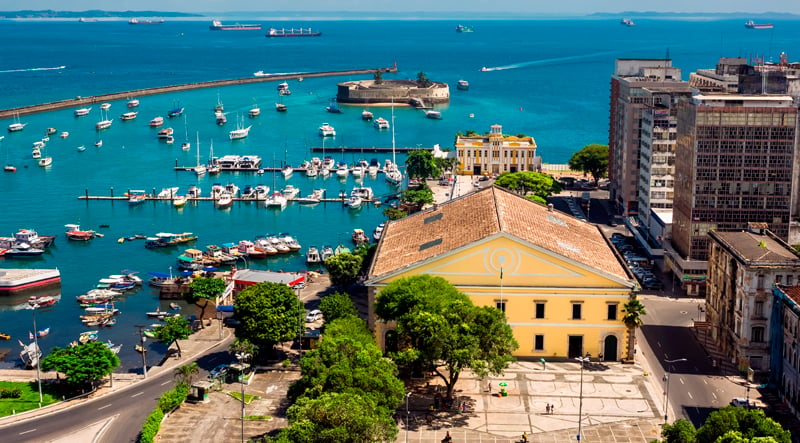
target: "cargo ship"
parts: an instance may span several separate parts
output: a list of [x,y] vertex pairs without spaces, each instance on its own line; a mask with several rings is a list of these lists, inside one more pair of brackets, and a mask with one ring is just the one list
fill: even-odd
[[298,29],[292,28],[288,30],[282,27],[280,30],[271,27],[266,35],[267,38],[274,37],[312,37],[321,36],[322,32],[316,32],[309,28],[306,29],[302,27]]
[[134,25],[144,25],[159,24],[163,24],[165,20],[161,19],[154,19],[140,20],[136,18],[131,18],[128,22],[129,24]]
[[760,24],[755,23],[753,20],[749,20],[745,22],[744,26],[749,29],[770,29],[774,28],[772,23]]
[[209,27],[210,30],[221,30],[225,31],[234,30],[261,30],[261,24],[241,24],[237,23],[233,24],[223,24],[215,19]]

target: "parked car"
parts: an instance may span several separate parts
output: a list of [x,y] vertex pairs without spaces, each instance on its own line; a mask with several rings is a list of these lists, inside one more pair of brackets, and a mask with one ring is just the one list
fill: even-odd
[[309,312],[306,317],[305,320],[306,323],[312,323],[318,320],[322,319],[323,315],[321,311],[317,309],[316,309]]
[[221,364],[212,369],[209,373],[210,377],[214,378],[225,375],[228,371],[229,365],[227,364]]

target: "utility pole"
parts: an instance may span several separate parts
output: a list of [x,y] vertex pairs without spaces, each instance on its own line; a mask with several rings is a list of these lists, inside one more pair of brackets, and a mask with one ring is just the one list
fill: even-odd
[[142,348],[141,356],[142,354],[143,376],[145,380],[147,377],[146,353],[144,345],[146,338],[143,333],[145,326],[141,325],[135,325],[133,326],[139,329],[138,334],[140,338],[140,345]]

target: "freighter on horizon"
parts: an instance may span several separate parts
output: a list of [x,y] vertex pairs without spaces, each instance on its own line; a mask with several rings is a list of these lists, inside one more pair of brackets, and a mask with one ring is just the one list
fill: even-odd
[[321,36],[321,32],[315,32],[310,28],[305,29],[301,27],[297,29],[293,28],[286,30],[284,27],[279,30],[271,27],[265,37],[310,37]]
[[753,21],[753,20],[749,20],[745,22],[744,26],[749,29],[770,29],[774,28],[772,23],[758,24]]
[[129,24],[134,25],[140,25],[161,24],[165,23],[163,19],[145,19],[141,20],[136,18],[131,18],[128,22]]
[[209,27],[210,30],[261,30],[261,24],[241,24],[237,23],[228,25],[222,24],[221,21],[214,20]]

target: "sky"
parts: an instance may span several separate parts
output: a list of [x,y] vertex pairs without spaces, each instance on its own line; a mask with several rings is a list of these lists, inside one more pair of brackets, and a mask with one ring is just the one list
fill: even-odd
[[92,9],[141,11],[145,10],[187,12],[292,11],[325,12],[373,11],[390,12],[515,12],[529,14],[589,14],[595,12],[643,11],[670,12],[744,12],[748,13],[771,12],[800,13],[800,0],[763,0],[756,2],[749,0],[673,0],[669,2],[643,2],[639,0],[610,0],[602,2],[597,0],[430,0],[379,1],[371,0],[117,0],[112,2],[102,0],[0,0],[0,10],[8,11],[45,9],[79,11]]

